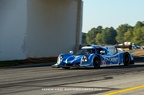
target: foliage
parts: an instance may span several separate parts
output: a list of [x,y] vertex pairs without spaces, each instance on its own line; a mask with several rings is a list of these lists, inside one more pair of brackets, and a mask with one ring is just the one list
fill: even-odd
[[116,42],[115,38],[117,34],[115,29],[113,27],[109,28],[108,27],[106,28],[102,31],[102,40],[103,44],[112,44],[110,45],[116,44]]
[[116,40],[118,43],[123,43],[124,41],[124,34],[129,30],[127,29],[131,28],[131,26],[127,24],[122,24],[116,29],[117,33]]
[[144,45],[144,24],[142,22],[138,21],[134,27],[133,35],[134,35],[133,39],[131,41],[136,44],[140,45]]
[[100,33],[101,33],[102,29],[102,26],[98,26],[97,28],[92,28],[86,35],[86,43],[89,44],[96,44],[96,40],[95,39],[97,34]]
[[103,44],[102,37],[102,33],[99,33],[96,35],[95,42],[99,45]]
[[133,28],[129,28],[127,32],[124,33],[124,41],[127,42],[131,42],[131,41],[133,37]]
[[82,43],[85,44],[96,44],[100,45],[105,44],[109,44],[113,45],[117,43],[130,42],[134,43],[138,45],[144,45],[144,21],[140,22],[142,21],[138,21],[133,27],[127,24],[122,24],[115,29],[112,27],[108,28],[110,27],[103,28],[102,26],[98,26],[97,28],[93,28],[89,31],[87,32],[89,33],[83,33],[82,38]]

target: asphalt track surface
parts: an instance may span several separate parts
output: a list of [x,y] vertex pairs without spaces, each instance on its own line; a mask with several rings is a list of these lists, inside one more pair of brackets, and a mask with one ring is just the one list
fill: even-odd
[[9,68],[1,68],[0,71],[0,95],[144,95],[144,63],[136,63],[135,65],[125,66],[104,67],[100,68],[101,69],[85,68],[72,68],[67,70],[60,68],[52,68],[49,66],[25,66]]

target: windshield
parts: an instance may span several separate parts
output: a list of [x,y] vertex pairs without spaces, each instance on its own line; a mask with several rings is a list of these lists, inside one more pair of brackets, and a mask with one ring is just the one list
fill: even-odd
[[82,55],[95,53],[95,49],[83,49],[79,50],[76,54],[77,55]]

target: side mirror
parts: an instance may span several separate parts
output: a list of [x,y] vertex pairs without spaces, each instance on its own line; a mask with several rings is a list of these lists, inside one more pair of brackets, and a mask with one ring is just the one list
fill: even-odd
[[73,54],[73,51],[68,52],[71,54]]

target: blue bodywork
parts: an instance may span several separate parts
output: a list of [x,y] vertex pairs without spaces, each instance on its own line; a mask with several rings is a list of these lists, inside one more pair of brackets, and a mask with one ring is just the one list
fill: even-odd
[[[100,67],[106,66],[110,66],[122,64],[124,63],[124,60],[127,60],[127,65],[132,63],[133,65],[134,61],[133,54],[126,52],[122,51],[124,52],[116,52],[113,54],[110,53],[107,48],[105,48],[101,46],[98,46],[95,45],[91,46],[87,46],[83,47],[75,54],[61,54],[58,56],[57,63],[52,66],[55,67],[61,67],[65,68],[74,67],[94,67],[94,61],[95,57],[98,57],[99,59],[99,63]],[[129,56],[126,58],[123,56],[125,55],[127,54]]]

